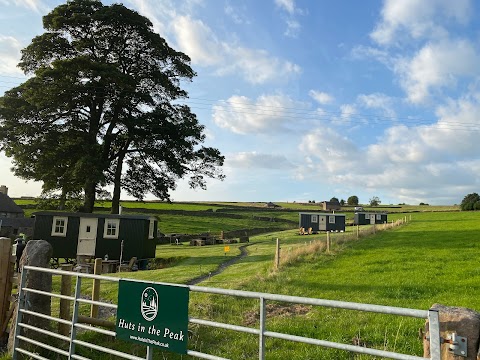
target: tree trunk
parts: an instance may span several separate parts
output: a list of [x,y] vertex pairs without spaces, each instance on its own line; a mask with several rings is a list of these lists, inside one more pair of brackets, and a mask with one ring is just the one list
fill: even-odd
[[120,201],[121,187],[121,179],[123,163],[126,154],[123,150],[118,156],[117,161],[117,165],[115,170],[114,179],[114,187],[112,201],[111,214],[119,214]]
[[62,190],[59,201],[58,210],[63,210],[65,209],[66,201],[67,192],[65,188],[66,187],[62,187]]
[[87,180],[86,184],[84,189],[85,195],[84,203],[82,211],[88,213],[93,213],[95,200],[96,190],[96,183],[90,180]]

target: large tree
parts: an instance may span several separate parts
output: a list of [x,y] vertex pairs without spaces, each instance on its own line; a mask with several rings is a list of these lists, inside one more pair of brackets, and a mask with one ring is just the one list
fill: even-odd
[[69,191],[83,189],[85,197],[84,211],[93,211],[96,190],[109,183],[114,185],[112,212],[117,213],[121,188],[140,199],[149,191],[161,199],[169,199],[169,190],[174,189],[179,178],[189,177],[190,186],[205,188],[205,177],[223,178],[220,168],[224,159],[217,149],[202,146],[204,129],[188,106],[179,103],[187,94],[180,86],[180,81],[190,81],[195,75],[188,56],[171,48],[162,37],[154,32],[152,24],[148,19],[121,5],[104,6],[101,2],[93,0],[73,0],[57,7],[43,18],[45,33],[35,38],[22,52],[20,68],[31,77],[21,85],[6,92],[0,100],[0,144],[7,155],[13,157],[13,168],[16,174],[26,179],[42,180],[48,189],[56,188]]
[[460,206],[462,211],[479,210],[480,210],[480,196],[476,193],[472,193],[467,195],[466,195],[462,201]]
[[353,195],[353,196],[348,197],[347,202],[348,205],[357,205],[359,204],[359,200],[357,196]]

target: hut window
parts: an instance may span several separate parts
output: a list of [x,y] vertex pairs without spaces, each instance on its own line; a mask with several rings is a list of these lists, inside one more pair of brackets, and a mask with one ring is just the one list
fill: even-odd
[[377,214],[376,217],[377,220],[381,220],[381,214]]
[[154,220],[150,220],[149,225],[149,239],[153,239],[154,237]]
[[311,218],[311,222],[314,223],[318,223],[318,215],[312,215]]
[[68,217],[58,217],[54,216],[53,219],[52,230],[51,235],[54,236],[61,236],[65,237],[66,235],[67,225],[68,221]]
[[118,239],[118,232],[120,219],[107,219],[105,220],[104,233],[104,238],[107,238]]
[[329,216],[329,223],[331,224],[335,224],[335,216]]

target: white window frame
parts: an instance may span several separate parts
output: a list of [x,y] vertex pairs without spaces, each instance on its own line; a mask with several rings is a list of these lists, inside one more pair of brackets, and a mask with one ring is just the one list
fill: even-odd
[[334,224],[336,223],[335,218],[335,216],[330,215],[329,218],[329,222],[330,224]]
[[314,223],[318,223],[318,215],[311,215],[311,222]]
[[376,220],[381,220],[381,214],[376,214]]
[[[68,217],[62,216],[54,216],[53,219],[52,223],[51,236],[57,236],[66,237],[68,222]],[[64,223],[63,225],[57,224],[57,221],[63,221]],[[57,229],[61,229],[59,228],[63,228],[63,231],[57,231]]]
[[[109,239],[118,239],[119,235],[119,231],[120,219],[109,219],[105,218],[103,237]],[[109,234],[109,230],[112,230],[115,229],[114,233]],[[115,226],[109,227],[109,226],[111,224]]]
[[149,233],[148,238],[150,239],[154,239],[154,228],[155,220],[151,219],[149,223]]

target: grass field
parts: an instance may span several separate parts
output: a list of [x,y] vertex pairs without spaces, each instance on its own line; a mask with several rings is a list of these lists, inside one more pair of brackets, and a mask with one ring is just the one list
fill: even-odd
[[[300,236],[293,230],[253,237],[248,248],[248,256],[218,275],[208,278],[199,285],[347,301],[423,309],[427,309],[434,303],[480,309],[480,300],[475,295],[480,289],[480,267],[477,260],[480,255],[480,212],[419,212],[412,214],[412,221],[396,229],[340,244],[355,228],[350,226],[346,234],[334,234],[331,253],[311,251],[310,241],[324,241],[325,235]],[[423,320],[335,309],[308,307],[296,307],[290,304],[271,304],[267,326],[268,330],[352,344],[352,339],[359,339],[370,347],[422,356],[422,343],[417,333],[424,324]],[[227,255],[223,252],[223,245],[200,247],[161,245],[157,247],[157,257],[171,260],[171,266],[163,269],[128,273],[133,278],[174,283],[186,283],[197,276],[211,273],[227,258],[238,254],[240,244],[232,244]],[[259,326],[255,315],[258,310],[258,301],[191,292],[190,316],[252,327]],[[190,326],[193,334],[188,348],[234,359],[251,359],[257,357],[258,341],[256,336],[198,326]],[[270,339],[267,343],[267,359],[369,359],[373,357]],[[276,237],[281,239],[283,256],[292,258],[278,271],[272,271]],[[112,342],[102,336],[94,335],[91,340],[121,349],[140,349],[121,342]],[[105,283],[102,287],[102,299],[116,302],[116,288]],[[190,357],[155,351],[154,359],[189,359]],[[92,358],[103,360],[109,357],[84,353]],[[404,214],[391,214],[388,219],[404,217]],[[85,289],[88,294],[90,285],[86,282]]]

